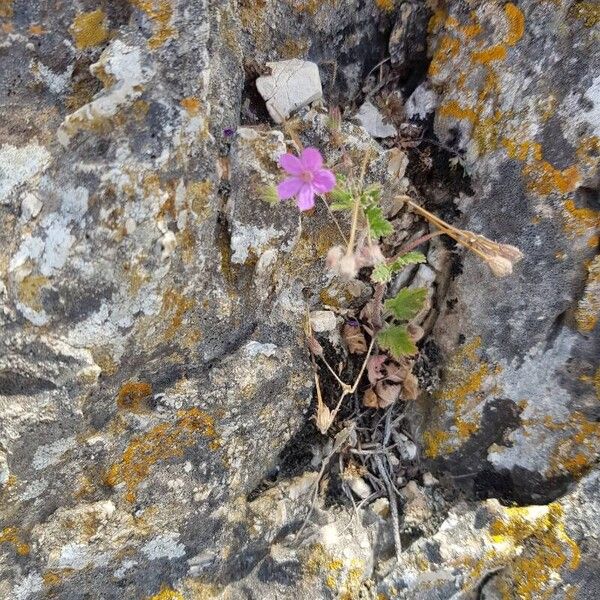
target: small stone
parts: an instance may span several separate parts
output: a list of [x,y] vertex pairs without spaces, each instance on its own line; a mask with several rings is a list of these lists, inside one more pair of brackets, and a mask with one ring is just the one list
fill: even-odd
[[427,473],[424,473],[422,478],[423,482],[423,485],[427,487],[431,487],[439,483],[437,479],[429,472],[425,472]]
[[383,117],[376,107],[371,102],[367,101],[360,107],[356,117],[359,122],[370,135],[375,138],[381,138],[394,137],[397,133],[396,128],[391,124],[384,123]]
[[371,504],[370,508],[378,515],[383,518],[387,518],[389,515],[389,502],[387,498],[380,498]]
[[266,66],[271,69],[271,75],[259,77],[256,81],[256,88],[265,101],[268,112],[274,121],[279,124],[285,120],[296,110],[308,105],[322,97],[322,89],[318,66],[312,62],[297,59],[266,63]]
[[370,487],[363,478],[359,477],[355,477],[347,480],[347,482],[352,491],[360,498],[363,499],[367,498],[371,495],[372,491]]
[[437,93],[433,90],[427,81],[416,88],[407,101],[405,105],[405,113],[407,118],[424,120],[428,115],[433,113],[437,107],[438,101]]
[[415,481],[409,481],[407,485],[402,489],[402,494],[405,500],[404,513],[404,521],[406,525],[413,526],[420,525],[431,516],[431,510],[428,504],[427,497],[422,488],[419,487]]
[[21,221],[26,222],[37,216],[40,212],[42,208],[43,204],[35,194],[31,193],[27,193],[24,197],[22,201],[21,208]]
[[168,230],[161,238],[160,241],[162,248],[162,260],[166,259],[170,257],[177,244],[177,241],[175,235],[172,231]]
[[332,331],[337,328],[337,322],[336,315],[331,311],[322,310],[310,312],[310,323],[314,332],[318,333]]

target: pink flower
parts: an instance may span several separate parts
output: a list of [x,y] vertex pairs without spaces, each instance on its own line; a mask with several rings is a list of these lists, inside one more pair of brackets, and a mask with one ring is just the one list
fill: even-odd
[[277,191],[280,201],[296,197],[298,209],[304,212],[314,207],[315,202],[314,198],[315,194],[322,194],[330,191],[335,187],[336,181],[335,176],[330,170],[322,168],[323,160],[319,151],[315,148],[308,147],[297,157],[289,153],[282,155],[279,160],[280,165],[290,176],[277,186]]

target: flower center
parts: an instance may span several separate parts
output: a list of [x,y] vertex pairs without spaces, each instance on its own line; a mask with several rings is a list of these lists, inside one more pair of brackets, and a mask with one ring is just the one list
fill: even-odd
[[309,171],[303,171],[300,178],[301,178],[303,182],[307,183],[311,183],[313,180],[313,173]]

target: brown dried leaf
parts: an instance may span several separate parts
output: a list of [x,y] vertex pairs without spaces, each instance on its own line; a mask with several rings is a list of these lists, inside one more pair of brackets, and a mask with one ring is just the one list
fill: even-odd
[[343,328],[342,335],[348,347],[348,351],[352,354],[365,354],[367,351],[367,345],[365,337],[360,327],[360,326],[349,324],[351,323],[346,323]]
[[335,415],[331,411],[324,403],[320,403],[317,408],[317,411],[315,417],[315,421],[317,428],[322,434],[326,434],[328,430],[333,422]]
[[402,385],[402,389],[403,399],[408,400],[416,400],[418,396],[419,390],[418,385],[418,381],[415,375],[410,372],[405,379]]
[[412,370],[412,362],[406,359],[401,359],[399,362],[388,360],[385,365],[386,373],[386,379],[391,382],[396,383],[402,383]]
[[423,337],[424,333],[424,329],[421,327],[413,323],[408,323],[406,327],[409,335],[412,340],[416,343]]
[[367,323],[371,325],[373,324],[373,319],[376,314],[376,305],[375,301],[371,298],[364,306],[359,314],[361,321]]
[[322,346],[314,336],[311,335],[307,337],[307,343],[310,351],[313,355],[318,356],[322,356],[324,352]]
[[385,408],[395,402],[399,397],[402,389],[402,385],[397,383],[390,383],[383,381],[381,381],[376,384],[375,389],[376,393],[379,398],[378,404],[379,408]]
[[383,354],[375,356],[372,356],[367,363],[367,372],[368,378],[371,384],[374,384],[385,377],[385,373],[382,367],[387,358],[387,356]]
[[375,392],[372,388],[368,388],[363,396],[363,405],[368,408],[375,408],[375,409],[379,407],[379,398]]

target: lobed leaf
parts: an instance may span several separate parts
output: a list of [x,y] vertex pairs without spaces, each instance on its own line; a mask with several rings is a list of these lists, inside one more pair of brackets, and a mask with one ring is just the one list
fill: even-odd
[[393,233],[394,229],[390,222],[384,217],[382,209],[376,205],[372,205],[365,208],[364,210],[369,226],[372,235],[377,238],[386,236]]
[[389,352],[391,356],[398,360],[404,356],[408,356],[416,354],[418,350],[414,342],[411,338],[405,326],[399,325],[394,325],[387,327],[380,331],[377,337],[380,346]]
[[426,298],[427,292],[427,288],[403,288],[394,298],[386,300],[384,304],[386,310],[390,311],[395,319],[400,320],[409,320],[415,317],[422,309]]
[[426,262],[426,258],[421,252],[413,251],[399,257],[390,264],[379,264],[374,269],[371,276],[372,281],[376,283],[386,283],[390,281],[394,272],[396,272],[409,265],[422,263]]

